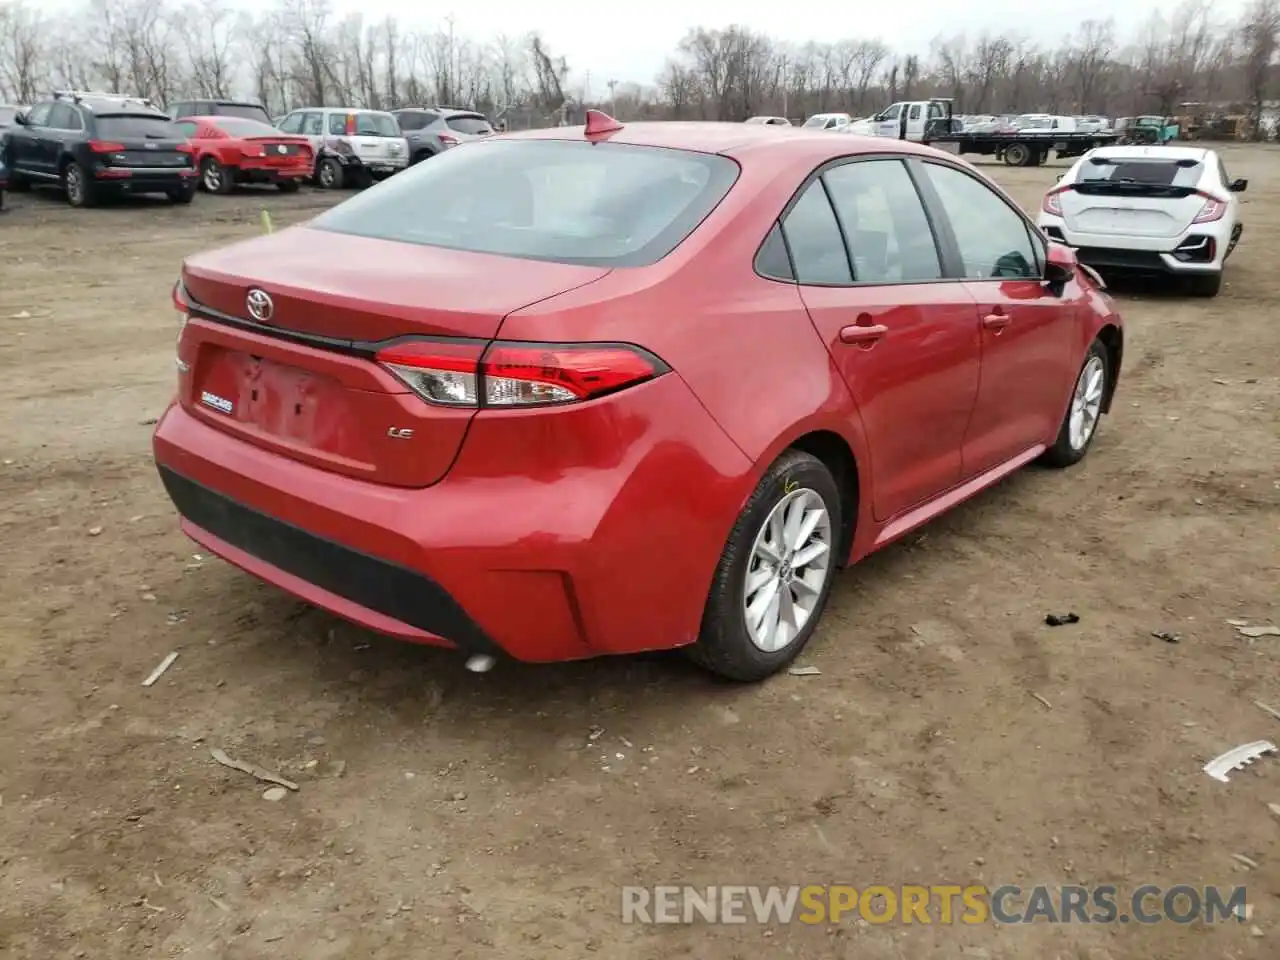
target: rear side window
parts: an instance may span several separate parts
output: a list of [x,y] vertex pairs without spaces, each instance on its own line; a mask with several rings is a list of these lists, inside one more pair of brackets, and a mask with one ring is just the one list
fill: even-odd
[[898,160],[870,160],[844,164],[827,170],[823,176],[845,235],[854,265],[855,282],[896,283],[936,280],[942,276],[936,243],[920,198],[904,164]]
[[446,124],[451,130],[470,135],[485,135],[493,132],[489,121],[481,115],[458,115],[446,117]]
[[176,122],[175,125],[182,133],[186,137],[193,137],[197,134],[198,126],[194,121],[185,120]]
[[329,135],[343,135],[346,131],[346,115],[334,113],[335,114],[329,114],[327,127]]
[[358,136],[398,137],[401,135],[399,127],[391,114],[366,112],[360,112],[355,115],[355,131]]
[[658,261],[684,239],[726,195],[739,173],[735,162],[723,156],[644,146],[552,140],[489,140],[451,150],[331,209],[311,222],[313,227],[374,238],[557,262],[610,266],[639,266]]
[[164,117],[149,115],[135,115],[119,114],[105,115],[99,114],[96,119],[96,134],[102,138],[131,139],[185,139],[185,135],[175,124]]
[[850,284],[852,279],[847,253],[833,209],[820,179],[815,179],[805,190],[783,220],[783,231],[791,253],[796,279],[799,283],[832,284]]
[[938,195],[957,242],[967,279],[977,280],[1023,278],[1040,278],[1039,260],[1026,220],[998,194],[979,180],[955,168],[927,162],[923,166]]
[[402,131],[415,131],[424,128],[435,116],[421,111],[404,111],[395,115],[399,126]]

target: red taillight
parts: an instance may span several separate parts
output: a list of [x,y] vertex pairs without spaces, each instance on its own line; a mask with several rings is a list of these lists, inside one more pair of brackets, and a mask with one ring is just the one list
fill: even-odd
[[177,152],[188,154],[194,153],[194,149],[190,143],[184,143],[179,145],[175,148]]
[[381,350],[375,358],[418,394],[431,403],[469,407],[520,407],[570,403],[596,398],[654,378],[669,368],[645,350],[625,344],[492,342],[487,348],[479,341],[410,341]]
[[1069,186],[1061,186],[1049,191],[1045,196],[1042,205],[1042,209],[1044,212],[1054,216],[1063,216],[1061,201],[1061,194],[1072,188]]
[[98,153],[110,153],[121,152],[125,150],[124,145],[119,143],[104,141],[92,140],[87,143],[91,152]]
[[1197,190],[1197,195],[1204,198],[1205,202],[1200,211],[1192,221],[1194,223],[1202,223],[1211,222],[1221,219],[1227,208],[1227,202],[1206,193]]
[[459,142],[457,138],[448,134],[439,134],[438,139],[445,148],[456,146]]
[[188,313],[190,308],[190,304],[182,281],[179,279],[175,284],[172,291],[172,299],[174,308],[184,315]]

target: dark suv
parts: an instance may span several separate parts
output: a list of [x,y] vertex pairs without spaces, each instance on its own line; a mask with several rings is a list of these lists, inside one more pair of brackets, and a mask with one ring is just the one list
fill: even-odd
[[456,146],[463,142],[491,136],[495,131],[489,119],[480,113],[459,108],[439,106],[405,108],[391,111],[408,142],[410,155],[410,164],[415,164],[446,149]]
[[225,99],[206,99],[181,100],[168,105],[167,109],[171,117],[176,120],[192,116],[228,116],[259,121],[269,126],[274,126],[272,119],[263,106],[256,102]]
[[93,206],[108,193],[127,194],[164,193],[177,203],[190,203],[196,190],[196,171],[187,139],[168,117],[145,100],[106,93],[55,93],[54,99],[34,105],[26,114],[18,114],[4,139],[3,157],[12,190],[23,190],[34,184],[60,185],[72,207]]

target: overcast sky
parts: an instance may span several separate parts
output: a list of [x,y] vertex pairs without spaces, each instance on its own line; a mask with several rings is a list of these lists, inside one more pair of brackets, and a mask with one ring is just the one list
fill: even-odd
[[[666,58],[690,27],[739,23],[781,39],[800,41],[877,36],[899,51],[927,52],[931,38],[963,29],[973,36],[985,30],[1019,33],[1048,44],[1068,34],[1084,19],[1115,17],[1120,34],[1135,33],[1157,5],[1147,2],[1118,3],[1114,0],[1072,0],[1066,3],[1029,3],[1025,0],[988,0],[960,5],[948,0],[916,0],[879,4],[852,4],[818,0],[630,0],[598,6],[566,0],[542,4],[524,0],[470,0],[456,5],[453,14],[456,30],[478,39],[500,32],[516,35],[538,28],[554,52],[566,56],[577,84],[589,69],[592,88],[603,89],[608,79],[651,84]],[[449,2],[427,8],[410,0],[332,0],[338,11],[359,9],[373,18],[392,13],[406,23],[425,23],[448,15]],[[1237,15],[1246,0],[1216,0],[1214,13],[1225,21]],[[963,9],[964,21],[953,19]]]
[[[1048,45],[1070,34],[1082,20],[1114,18],[1122,41],[1135,34],[1158,4],[1144,0],[1120,4],[1114,0],[1074,0],[1046,3],[1023,0],[991,0],[960,4],[950,0],[908,0],[904,2],[857,5],[824,0],[628,0],[600,6],[563,0],[540,4],[529,0],[444,0],[439,5],[401,0],[330,0],[338,17],[357,10],[371,20],[394,14],[406,29],[431,29],[452,13],[456,33],[484,41],[501,32],[515,37],[537,28],[554,54],[567,57],[574,88],[579,89],[588,70],[593,91],[603,92],[609,79],[650,84],[687,30],[695,26],[722,27],[735,22],[780,39],[798,42],[856,37],[878,37],[899,52],[926,53],[934,36],[964,31],[973,37],[985,31],[1019,34]],[[1225,22],[1237,16],[1247,0],[1215,0],[1214,14]],[[41,8],[82,8],[84,0],[33,0]],[[262,0],[228,0],[235,8],[260,10],[267,4]],[[1159,6],[1167,15],[1173,4],[1166,2]]]

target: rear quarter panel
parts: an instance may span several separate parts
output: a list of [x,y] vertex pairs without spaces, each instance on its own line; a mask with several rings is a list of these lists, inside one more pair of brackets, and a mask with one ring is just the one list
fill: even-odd
[[719,519],[726,535],[741,506],[774,459],[800,436],[819,429],[840,434],[852,449],[864,483],[870,479],[870,466],[854,404],[825,346],[810,323],[796,284],[763,279],[754,272],[754,256],[778,214],[817,162],[802,157],[786,166],[747,163],[730,194],[676,250],[651,267],[615,269],[598,282],[508,315],[498,335],[504,339],[621,341],[639,344],[656,353],[687,383],[702,405],[753,465],[729,517]]

